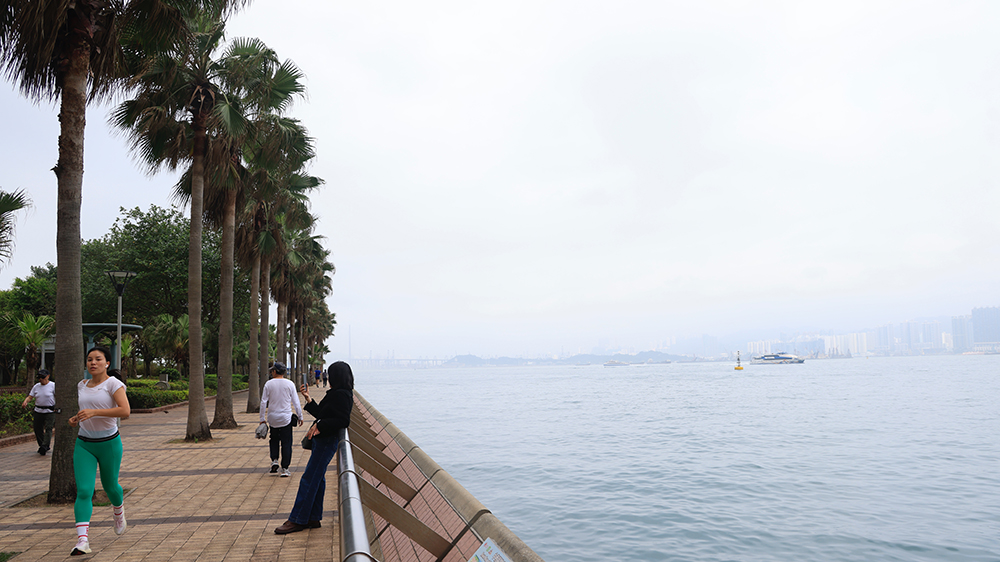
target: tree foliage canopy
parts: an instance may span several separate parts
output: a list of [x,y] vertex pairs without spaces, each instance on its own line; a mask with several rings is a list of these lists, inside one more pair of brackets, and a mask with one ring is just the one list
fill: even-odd
[[[138,208],[121,210],[121,215],[104,237],[83,242],[82,250],[82,277],[83,315],[85,322],[117,322],[117,296],[106,273],[110,270],[128,270],[138,274],[128,283],[123,296],[123,322],[149,327],[160,324],[162,314],[177,319],[187,315],[188,219],[175,208],[166,209],[153,205],[145,212]],[[209,328],[205,331],[206,349],[211,364],[216,362],[218,313],[219,309],[220,234],[207,229],[203,235],[202,266],[204,292],[203,320]],[[235,333],[248,334],[249,284],[248,275],[237,270],[235,286]],[[155,346],[144,346],[141,333],[138,351],[150,360],[154,357],[174,358],[158,354]]]

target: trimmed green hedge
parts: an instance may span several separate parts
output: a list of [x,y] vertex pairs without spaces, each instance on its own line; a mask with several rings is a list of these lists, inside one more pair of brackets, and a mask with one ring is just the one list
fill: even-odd
[[149,409],[185,401],[189,399],[187,390],[161,390],[150,388],[137,387],[126,389],[130,407],[136,409]]
[[[170,390],[158,390],[153,388],[157,381],[146,379],[131,379],[126,382],[128,388],[127,392],[131,408],[141,409],[154,408],[188,400],[188,381],[170,381]],[[217,394],[217,377],[213,374],[206,374],[205,379],[205,396],[213,396]],[[233,375],[233,391],[242,390],[248,387],[247,382],[239,380],[238,375]]]
[[146,378],[142,379],[128,379],[126,384],[129,389],[140,388],[154,388],[158,381],[157,379]]

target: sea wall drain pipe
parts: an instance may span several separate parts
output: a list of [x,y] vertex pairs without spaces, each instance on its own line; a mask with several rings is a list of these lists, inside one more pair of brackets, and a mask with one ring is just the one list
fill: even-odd
[[371,553],[361,498],[359,477],[355,471],[353,456],[348,430],[345,428],[338,430],[339,441],[337,457],[339,490],[340,494],[340,507],[339,511],[341,535],[341,550],[343,562],[377,562]]

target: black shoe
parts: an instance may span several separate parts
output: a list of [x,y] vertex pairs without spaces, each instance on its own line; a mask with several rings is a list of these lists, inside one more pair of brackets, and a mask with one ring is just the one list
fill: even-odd
[[38,452],[39,455],[45,455],[47,450],[45,447],[39,447],[37,452]]
[[309,521],[308,526],[310,528],[320,528],[321,526],[321,522],[317,520],[313,520],[315,521]]
[[301,531],[309,528],[309,525],[300,525],[290,521],[287,521],[274,530],[275,534],[282,535]]

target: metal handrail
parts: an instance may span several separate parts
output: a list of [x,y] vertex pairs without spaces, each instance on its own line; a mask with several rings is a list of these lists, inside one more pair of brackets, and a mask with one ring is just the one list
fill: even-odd
[[361,497],[359,477],[355,471],[353,456],[348,430],[345,428],[338,430],[339,439],[337,456],[338,474],[338,480],[340,495],[340,507],[339,511],[341,534],[341,550],[343,562],[378,562],[371,554]]

